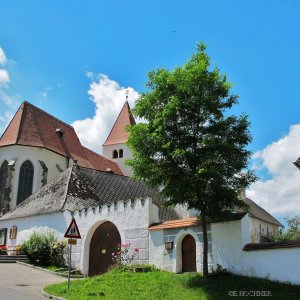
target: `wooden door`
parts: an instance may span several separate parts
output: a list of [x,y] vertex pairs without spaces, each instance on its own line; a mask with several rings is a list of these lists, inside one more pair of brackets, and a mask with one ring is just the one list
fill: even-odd
[[94,233],[90,245],[89,270],[89,275],[92,276],[103,273],[107,272],[109,267],[112,265],[112,253],[120,250],[121,244],[121,240],[119,232],[116,226],[112,223],[107,221],[99,226]]
[[194,238],[190,235],[186,235],[182,241],[182,272],[196,272],[196,243]]

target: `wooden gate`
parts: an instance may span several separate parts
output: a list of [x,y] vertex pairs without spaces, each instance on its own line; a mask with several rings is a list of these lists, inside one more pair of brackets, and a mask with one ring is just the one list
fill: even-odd
[[93,276],[99,274],[107,272],[109,267],[112,265],[112,253],[119,251],[121,244],[121,240],[119,232],[116,226],[112,223],[107,221],[99,226],[94,233],[90,243],[89,269],[89,276]]
[[194,238],[190,235],[186,235],[182,241],[182,272],[196,272],[196,243]]

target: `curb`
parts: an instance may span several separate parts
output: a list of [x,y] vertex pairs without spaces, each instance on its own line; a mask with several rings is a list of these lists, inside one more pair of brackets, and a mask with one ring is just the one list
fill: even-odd
[[44,297],[46,297],[50,299],[57,300],[67,300],[67,299],[53,295],[50,294],[44,291],[44,289],[41,289],[42,294],[43,292]]
[[[34,268],[35,269],[42,270],[42,271],[50,273],[64,278],[68,278],[68,276],[66,275],[60,274],[56,272],[37,266],[22,262],[18,261],[16,263],[27,266],[28,267]],[[72,277],[75,275],[70,275],[71,279],[80,279],[85,278],[84,276],[80,277]]]

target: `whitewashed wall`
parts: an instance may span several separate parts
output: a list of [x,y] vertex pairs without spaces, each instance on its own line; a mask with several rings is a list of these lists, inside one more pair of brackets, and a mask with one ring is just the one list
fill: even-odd
[[[113,161],[118,164],[118,165],[125,176],[130,176],[130,178],[133,174],[131,167],[125,165],[125,160],[130,159],[133,157],[131,152],[128,147],[124,144],[115,144],[113,145],[107,145],[103,146],[103,156]],[[113,151],[116,150],[119,152],[120,149],[123,149],[123,158],[113,158]]]
[[[185,236],[189,234],[195,239],[196,245],[196,264],[197,272],[202,272],[203,235],[201,226],[194,226],[196,227],[181,228],[171,229],[167,229],[156,231],[150,231],[150,262],[155,265],[162,269],[172,272],[178,273],[182,272],[182,255],[181,251],[182,241]],[[208,253],[209,251],[208,258],[209,268],[212,269],[212,251],[211,236],[210,227],[208,224],[208,242],[209,240]],[[165,242],[173,242],[173,250],[165,250]]]
[[[65,217],[63,213],[55,213],[53,214],[42,215],[16,219],[0,221],[0,228],[7,228],[7,247],[12,248],[17,245],[21,245],[24,241],[28,239],[30,235],[34,232],[41,232],[45,233],[50,232],[54,232],[59,239],[62,239],[64,234],[67,227],[66,221]],[[17,235],[16,239],[9,239],[9,231],[13,226],[17,226]]]
[[217,270],[217,265],[219,265],[233,273],[249,276],[264,278],[285,282],[285,281],[297,284],[300,284],[300,278],[299,274],[300,266],[300,248],[270,249],[266,250],[246,251],[242,250],[245,244],[250,243],[250,234],[249,217],[247,214],[242,220],[212,224],[212,242],[213,268]]
[[[101,207],[92,208],[82,211],[76,211],[74,215],[81,233],[82,238],[73,250],[73,261],[74,265],[81,269],[84,274],[88,275],[89,260],[90,242],[95,231],[100,225],[106,221],[110,221],[118,228],[121,238],[121,243],[131,243],[131,249],[138,248],[139,252],[136,256],[135,263],[149,263],[149,234],[148,230],[149,222],[149,211],[152,204],[151,199],[140,200],[124,202],[125,201],[120,201],[115,204],[110,206],[104,205]],[[66,215],[69,222],[72,218],[71,214]]]
[[12,181],[11,202],[11,209],[15,208],[17,201],[18,185],[20,168],[23,163],[27,160],[31,161],[34,167],[33,189],[32,190],[33,193],[37,191],[42,185],[42,175],[43,171],[42,167],[39,162],[39,160],[44,161],[48,169],[48,173],[47,182],[49,182],[54,178],[60,174],[55,164],[59,164],[63,170],[66,170],[68,162],[67,158],[46,149],[42,148],[16,145],[1,147],[0,150],[0,167],[5,160],[9,161],[8,162],[12,160],[16,161],[14,168]]
[[[36,216],[31,217],[0,221],[0,228],[7,228],[7,246],[11,248],[21,244],[25,240],[34,232],[44,232],[53,231],[59,239],[64,239],[64,235],[73,216],[76,220],[81,234],[81,240],[78,240],[77,245],[72,247],[72,264],[79,269],[86,275],[88,274],[89,260],[90,242],[95,231],[100,225],[106,221],[110,221],[118,228],[121,238],[121,243],[131,243],[131,249],[138,248],[139,250],[135,258],[135,263],[149,263],[149,235],[148,226],[158,219],[158,209],[156,205],[152,204],[152,200],[148,198],[146,199],[138,199],[134,201],[120,201],[110,206],[104,205],[100,207],[89,208],[73,213],[67,211],[59,213]],[[9,229],[14,226],[17,226],[17,239],[13,240],[9,240]]]

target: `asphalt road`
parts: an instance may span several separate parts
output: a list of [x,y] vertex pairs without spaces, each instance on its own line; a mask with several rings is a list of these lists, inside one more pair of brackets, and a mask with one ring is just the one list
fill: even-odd
[[14,263],[0,263],[0,300],[43,300],[47,299],[42,295],[41,289],[46,286],[53,283],[65,281],[66,279],[47,272],[31,268],[20,264]]

